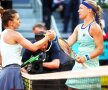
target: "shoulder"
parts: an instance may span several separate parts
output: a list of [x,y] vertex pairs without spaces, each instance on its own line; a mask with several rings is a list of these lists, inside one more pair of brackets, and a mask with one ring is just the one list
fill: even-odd
[[84,24],[82,23],[80,24],[78,24],[75,29],[77,29],[82,28],[80,27]]
[[95,34],[99,34],[103,32],[101,31],[103,31],[99,25],[100,24],[98,24],[95,22],[94,21],[90,28],[90,33],[91,35]]
[[83,24],[82,22],[81,24],[77,25],[74,30],[74,32],[78,32]]
[[15,31],[14,34],[16,37],[22,36],[19,32]]
[[90,28],[92,31],[92,29],[95,30],[101,30],[101,27],[99,26],[100,25],[95,22],[93,22]]
[[83,24],[80,24],[76,26],[73,33],[71,34],[74,35],[76,36],[78,33],[78,32],[80,29],[82,25]]
[[21,37],[23,36],[18,32],[16,31],[12,31],[12,32],[8,34],[16,40],[20,38]]

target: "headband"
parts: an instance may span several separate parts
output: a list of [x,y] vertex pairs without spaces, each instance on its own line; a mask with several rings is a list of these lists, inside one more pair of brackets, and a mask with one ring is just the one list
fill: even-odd
[[81,3],[87,7],[87,8],[92,9],[92,11],[96,14],[95,19],[96,22],[99,23],[98,18],[98,16],[95,10],[92,6],[85,2],[83,2]]

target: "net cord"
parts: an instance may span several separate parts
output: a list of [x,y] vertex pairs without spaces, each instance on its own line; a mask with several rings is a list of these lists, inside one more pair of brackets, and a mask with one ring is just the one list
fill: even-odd
[[30,80],[51,80],[62,79],[77,78],[82,78],[95,77],[108,76],[108,71],[107,73],[108,67],[108,66],[99,66],[101,67],[91,68],[87,68],[83,70],[81,70],[71,71],[73,70],[69,71],[57,72],[53,73],[39,74],[32,75],[25,73],[22,72],[22,77],[26,78]]

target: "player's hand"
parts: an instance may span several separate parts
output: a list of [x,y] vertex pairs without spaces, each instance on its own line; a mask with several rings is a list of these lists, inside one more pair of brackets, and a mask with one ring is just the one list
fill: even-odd
[[25,68],[21,68],[20,71],[26,73],[28,73],[26,69]]
[[84,56],[76,56],[75,58],[78,63],[84,63],[86,60]]
[[50,40],[54,40],[56,38],[56,34],[53,30],[49,30],[46,32],[46,36],[48,36]]

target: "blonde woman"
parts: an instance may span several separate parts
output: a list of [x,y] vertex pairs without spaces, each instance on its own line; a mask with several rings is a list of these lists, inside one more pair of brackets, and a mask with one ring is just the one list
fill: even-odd
[[[101,53],[102,55],[103,49],[103,41],[102,26],[100,21],[101,17],[102,10],[100,6],[98,5],[97,4],[95,1],[91,0],[87,0],[83,2],[82,2],[79,7],[79,11],[78,9],[80,20],[81,18],[84,22],[84,23],[77,25],[77,26],[74,31],[72,35],[69,37],[67,41],[70,46],[71,46],[76,42],[78,42],[79,45],[78,50],[78,56],[76,58],[77,62],[76,60],[75,65],[73,68],[73,70],[81,70],[87,68],[85,67],[84,67],[82,63],[84,63],[88,65],[88,67],[93,68],[94,68],[99,66],[99,62],[98,57]],[[66,85],[70,88],[67,90],[101,90],[101,86],[100,81],[98,77],[94,77],[96,78],[85,78],[73,79],[69,79],[66,81]],[[84,74],[86,74],[85,72]]]

